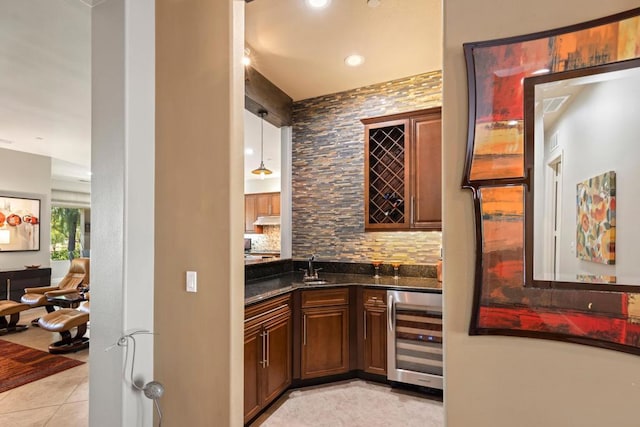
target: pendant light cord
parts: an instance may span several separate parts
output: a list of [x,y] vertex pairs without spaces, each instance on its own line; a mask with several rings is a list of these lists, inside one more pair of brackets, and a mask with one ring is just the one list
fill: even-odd
[[264,137],[263,132],[264,134],[264,117],[265,113],[263,112],[260,113],[261,119],[261,166],[262,168],[264,164],[263,159],[263,151]]

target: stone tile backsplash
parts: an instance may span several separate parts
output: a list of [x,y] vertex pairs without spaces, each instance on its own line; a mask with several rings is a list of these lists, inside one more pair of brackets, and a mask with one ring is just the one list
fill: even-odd
[[292,216],[293,258],[302,259],[314,252],[322,261],[365,262],[375,259],[386,261],[397,259],[406,264],[434,264],[440,255],[441,232],[364,232],[364,125],[359,121],[365,118],[412,111],[441,105],[442,71],[435,71],[414,76],[334,94],[295,102],[293,106],[292,185]]
[[271,226],[263,226],[263,234],[245,234],[244,238],[251,238],[252,252],[280,252],[281,234],[279,225],[275,225]]

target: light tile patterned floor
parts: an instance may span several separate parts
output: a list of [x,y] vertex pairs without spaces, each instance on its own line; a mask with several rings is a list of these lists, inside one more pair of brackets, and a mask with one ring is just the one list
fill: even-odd
[[[0,426],[23,427],[88,427],[88,390],[89,368],[88,364],[83,364],[37,381],[15,388],[0,394]],[[31,327],[23,332],[2,336],[1,339],[45,351],[50,343],[59,339],[59,334],[46,331],[36,327]],[[33,319],[46,313],[43,307],[23,312],[20,323],[27,324]],[[64,356],[88,362],[89,353],[88,349],[75,353],[71,353]]]
[[332,384],[293,390],[286,393],[266,412],[253,423],[250,427],[336,427],[340,426],[357,427],[391,427],[395,426],[410,427],[442,427],[444,423],[444,413],[441,398],[406,391],[375,383],[358,380],[351,380]]

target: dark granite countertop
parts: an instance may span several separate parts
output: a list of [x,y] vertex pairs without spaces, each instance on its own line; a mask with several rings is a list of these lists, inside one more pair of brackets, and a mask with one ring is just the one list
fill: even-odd
[[258,255],[248,255],[250,256],[245,256],[245,261],[244,259],[245,266],[248,265],[261,264],[279,261],[279,257],[266,255],[262,256]]
[[327,284],[302,283],[303,272],[290,273],[290,272],[264,278],[248,280],[245,285],[245,306],[298,289],[312,289],[354,285],[392,289],[409,290],[438,293],[442,292],[442,284],[434,278],[414,277],[402,277],[395,279],[390,276],[384,276],[378,279],[374,279],[371,275],[330,273],[320,274],[320,280],[325,280]]

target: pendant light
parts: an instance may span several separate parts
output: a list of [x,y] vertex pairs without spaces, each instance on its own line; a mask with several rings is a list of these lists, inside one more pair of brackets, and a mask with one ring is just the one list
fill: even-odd
[[261,118],[261,160],[259,168],[252,170],[252,173],[255,174],[260,175],[263,180],[265,175],[269,175],[273,172],[264,166],[263,157],[264,135],[264,117],[268,114],[266,110],[261,109],[257,112]]

